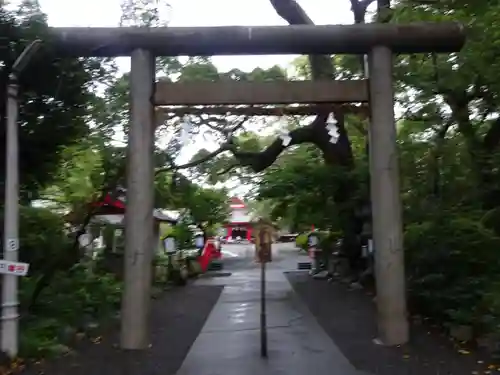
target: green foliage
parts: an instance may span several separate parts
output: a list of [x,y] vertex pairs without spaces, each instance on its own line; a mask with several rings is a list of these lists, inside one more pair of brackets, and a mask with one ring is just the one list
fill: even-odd
[[331,253],[334,249],[335,246],[337,242],[341,237],[341,233],[337,231],[338,232],[316,232],[319,233],[319,248],[324,251]]
[[[495,21],[500,13],[500,3],[496,1],[481,1],[471,2],[447,0],[421,3],[403,0],[396,3],[393,22],[402,23],[413,21],[460,21],[468,27],[466,46],[459,52],[451,54],[418,54],[398,56],[395,72],[398,105],[397,118],[401,190],[404,216],[408,282],[412,312],[423,314],[440,322],[473,325],[479,332],[498,329],[500,294],[498,270],[499,262],[497,251],[500,244],[500,170],[497,166],[500,160],[500,122],[497,117],[500,103],[498,36],[500,29]],[[346,126],[354,159],[349,171],[327,169],[323,163],[324,155],[302,145],[282,155],[275,165],[265,171],[259,184],[258,196],[272,208],[271,215],[287,221],[298,228],[313,224],[323,229],[337,230],[344,219],[345,208],[370,203],[366,142],[368,137],[357,130],[368,129],[363,121],[349,117]],[[359,57],[336,57],[332,59],[338,77],[346,78],[360,75]],[[299,57],[294,64],[296,78],[309,78],[313,75],[306,57]],[[338,186],[349,178],[358,183],[356,188],[344,195],[342,203],[333,200]],[[297,240],[297,246],[306,247],[306,237],[302,234]],[[321,247],[328,247],[332,240]]]
[[184,212],[184,224],[193,224],[206,233],[208,232],[212,233],[217,225],[223,223],[227,218],[229,213],[228,208],[228,195],[226,189],[220,189],[209,187],[203,187],[193,182],[182,176],[160,176],[156,181],[157,201],[160,206],[174,208]]
[[[500,259],[497,251],[500,245],[500,239],[478,222],[462,217],[451,216],[444,219],[412,224],[407,227],[405,237],[405,245],[407,256],[408,285],[412,307],[426,316],[445,322],[471,325],[481,330],[495,328],[484,324],[489,321],[492,315],[500,312],[490,310],[495,306],[485,303],[485,297],[492,299],[492,293],[500,281],[498,270]],[[496,294],[494,299],[497,304],[500,299],[500,294]]]
[[188,197],[189,201],[187,202],[191,216],[194,222],[198,224],[203,228],[209,228],[215,225],[215,224],[224,222],[227,218],[229,213],[228,208],[228,196],[226,190],[195,187],[191,194]]
[[272,220],[285,218],[289,225],[294,228],[304,229],[314,225],[325,228],[335,225],[335,219],[337,211],[333,203],[333,198],[331,193],[334,188],[335,171],[323,164],[320,153],[311,146],[302,146],[282,155],[275,165],[266,170],[260,182],[258,189],[258,196],[260,200],[273,200],[271,215]]
[[337,241],[341,238],[341,232],[319,231],[312,231],[314,232],[304,233],[300,234],[296,239],[296,246],[301,249],[308,250],[309,244],[308,238],[312,235],[316,236],[318,239],[318,249],[325,251],[330,252],[332,251]]
[[[21,322],[20,353],[21,357],[37,358],[53,355],[61,354],[61,343],[69,344],[71,340],[75,340],[74,333],[87,331],[96,325],[112,317],[119,307],[122,289],[121,284],[109,275],[92,272],[85,264],[78,264],[67,272],[59,272],[50,286],[46,289],[35,313],[24,316]],[[27,306],[34,287],[36,283],[36,277],[21,278],[20,298],[21,306]]]
[[303,250],[307,251],[308,247],[308,234],[304,233],[302,233],[296,237],[296,241],[295,242],[297,247]]
[[495,233],[500,233],[500,208],[496,208],[491,210],[487,211],[481,219],[481,223],[487,228],[491,230]]
[[72,254],[72,243],[65,230],[64,219],[48,209],[20,206],[20,260],[30,264],[29,276],[20,279],[20,301],[22,310],[26,311],[30,304],[34,289],[40,279],[54,262],[58,261],[59,267],[50,285],[45,289],[40,298],[35,311],[23,315],[21,323],[20,355],[24,357],[40,357],[60,354],[64,348],[63,344],[69,344],[68,332],[85,331],[89,323],[99,323],[102,319],[110,317],[118,309],[121,293],[121,284],[113,279],[110,275],[92,272],[90,265],[79,263],[68,269],[60,269],[76,263],[79,254]]
[[[45,49],[42,56],[36,56],[19,77],[19,123],[24,124],[20,128],[20,147],[23,151],[20,156],[22,200],[30,200],[37,196],[39,190],[52,180],[61,157],[60,148],[73,144],[89,134],[87,119],[92,112],[95,96],[92,92],[92,82],[97,83],[104,75],[103,65],[95,59],[61,59],[51,54],[50,49]],[[20,12],[9,12],[4,8],[0,8],[0,34],[9,42],[0,51],[0,59],[5,66],[0,75],[0,90],[2,97],[0,108],[0,143],[4,145],[6,113],[5,103],[6,81],[11,65],[29,43],[36,38],[48,39],[46,18],[37,8],[38,4],[26,2]],[[0,155],[0,184],[5,176],[5,155],[2,151]]]
[[60,256],[63,251],[69,253],[71,242],[64,230],[64,222],[61,216],[54,213],[47,209],[20,206],[20,260],[30,264],[30,274],[39,274],[46,266],[48,261],[51,261]]
[[163,237],[171,236],[175,238],[178,250],[180,250],[193,248],[193,243],[194,239],[193,232],[190,228],[189,223],[184,222],[180,222],[169,230],[164,233]]

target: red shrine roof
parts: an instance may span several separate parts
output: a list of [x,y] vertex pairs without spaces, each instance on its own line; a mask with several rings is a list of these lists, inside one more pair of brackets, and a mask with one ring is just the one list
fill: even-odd
[[236,197],[232,197],[231,199],[230,197],[230,208],[245,208],[246,206],[245,204],[241,199]]
[[[90,206],[93,210],[93,216],[102,215],[123,215],[126,210],[126,190],[122,188],[118,188],[115,192],[106,194],[103,199],[94,201],[90,203]],[[152,214],[156,220],[174,223],[178,221],[178,217],[177,217],[167,210],[155,209]],[[69,213],[67,217],[69,221],[73,220],[74,213]]]
[[114,212],[124,212],[126,207],[124,200],[119,198],[114,198],[111,194],[107,194],[104,198],[103,200],[94,202],[92,204],[93,207],[99,208],[99,211],[109,209],[113,211]]

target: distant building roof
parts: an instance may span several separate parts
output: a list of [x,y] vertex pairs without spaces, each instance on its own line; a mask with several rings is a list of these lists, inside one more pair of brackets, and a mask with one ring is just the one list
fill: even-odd
[[246,206],[244,202],[239,198],[235,197],[231,197],[233,198],[230,198],[230,208],[245,208]]
[[[93,218],[94,222],[106,223],[108,224],[119,225],[123,224],[124,220],[124,213],[107,213],[101,214],[97,213]],[[172,211],[159,209],[155,209],[153,212],[153,216],[157,221],[173,223],[177,223],[180,213],[176,211]]]
[[181,212],[179,211],[173,210],[159,209],[155,209],[153,214],[155,218],[159,219],[157,220],[172,222],[177,222],[181,216]]

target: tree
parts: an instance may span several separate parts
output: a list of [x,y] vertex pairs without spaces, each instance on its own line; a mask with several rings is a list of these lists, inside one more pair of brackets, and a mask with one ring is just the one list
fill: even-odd
[[270,215],[272,219],[276,220],[280,219],[288,223],[291,228],[299,228],[305,231],[313,226],[326,229],[339,226],[337,209],[332,200],[335,187],[332,177],[335,173],[330,166],[324,164],[320,153],[313,146],[303,145],[283,154],[274,165],[265,170],[257,189],[257,196],[259,200],[269,200],[273,203]]
[[[24,202],[36,198],[38,192],[50,182],[57,169],[61,157],[60,148],[77,142],[89,133],[88,119],[94,108],[94,96],[91,85],[98,82],[105,75],[104,66],[97,59],[62,59],[51,55],[50,51],[44,50],[42,56],[36,57],[19,78],[20,95],[19,100],[20,143],[21,195]],[[5,99],[7,79],[12,64],[29,42],[37,38],[46,38],[47,26],[45,16],[40,11],[38,1],[24,1],[18,12],[10,12],[1,7],[0,12],[0,32],[10,42],[0,52],[0,60],[4,61],[5,67],[0,74],[0,144],[5,145],[6,97]],[[3,187],[5,172],[5,152],[0,152],[0,183]]]
[[229,198],[226,188],[219,189],[212,187],[202,186],[193,182],[184,176],[179,174],[167,173],[161,173],[156,178],[156,195],[158,207],[180,210],[184,216],[188,217],[187,221],[191,224],[195,225],[203,232],[206,238],[214,230],[216,226],[225,222],[229,214],[228,207],[228,202]]
[[216,225],[224,223],[227,219],[229,213],[228,208],[228,202],[229,198],[226,191],[212,188],[204,188],[199,186],[193,185],[188,194],[184,197],[185,201],[184,207],[188,210],[189,214],[195,225],[203,232],[205,239],[213,234]]
[[[346,113],[343,107],[338,107],[333,109],[340,135],[337,143],[330,143],[326,124],[329,111],[319,111],[315,119],[307,125],[297,127],[289,132],[291,140],[286,146],[279,136],[260,151],[250,150],[239,147],[238,140],[233,137],[234,132],[239,124],[236,120],[230,121],[231,131],[226,131],[229,141],[221,146],[220,150],[204,155],[212,158],[226,151],[230,151],[236,160],[235,166],[241,165],[249,168],[255,173],[260,173],[273,164],[280,154],[289,147],[301,144],[309,143],[313,144],[320,150],[327,165],[334,167],[343,171],[344,178],[337,180],[333,198],[339,209],[338,213],[341,218],[342,228],[344,238],[343,245],[343,250],[354,264],[361,253],[358,237],[363,225],[362,219],[356,215],[357,206],[366,204],[368,197],[364,196],[357,200],[359,189],[358,182],[353,173],[356,164],[346,125]],[[290,24],[314,24],[295,0],[270,0],[276,12]],[[333,79],[341,74],[339,69],[336,69],[330,56],[309,56],[310,71],[312,80],[323,79]],[[366,9],[372,1],[363,1],[351,0],[356,22],[363,22]],[[203,157],[197,160],[202,161]]]
[[498,32],[493,21],[500,10],[498,2],[479,1],[466,5],[462,2],[446,1],[439,2],[411,3],[404,1],[395,10],[394,17],[399,23],[414,20],[436,21],[443,20],[463,21],[470,29],[466,46],[457,54],[433,56],[423,55],[403,57],[399,58],[400,102],[406,112],[406,118],[423,121],[437,140],[445,138],[450,130],[457,129],[464,139],[471,161],[474,165],[475,179],[483,194],[481,200],[484,207],[490,209],[500,205],[499,175],[495,166],[498,161],[498,149],[500,142],[500,121],[498,117],[499,94],[498,75],[498,47],[496,43]]

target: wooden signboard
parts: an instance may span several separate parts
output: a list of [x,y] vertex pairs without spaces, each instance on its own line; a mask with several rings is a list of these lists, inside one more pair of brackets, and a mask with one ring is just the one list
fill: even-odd
[[272,245],[274,233],[274,228],[271,223],[262,220],[257,223],[255,230],[255,240],[256,258],[257,262],[262,263],[272,262]]

